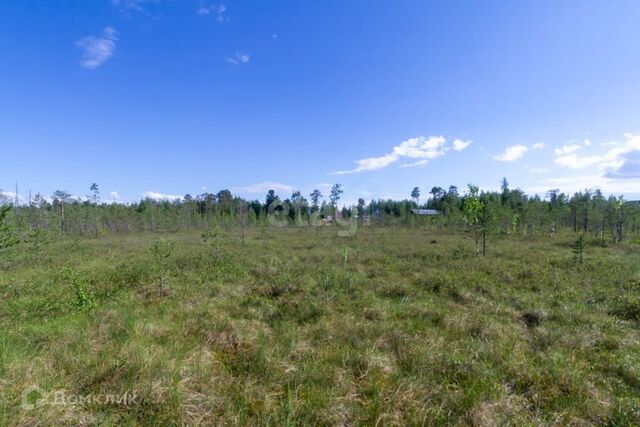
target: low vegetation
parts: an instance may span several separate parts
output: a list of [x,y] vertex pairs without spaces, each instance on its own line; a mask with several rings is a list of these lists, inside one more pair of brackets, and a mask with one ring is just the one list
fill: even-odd
[[488,256],[476,256],[475,239],[467,232],[414,226],[361,226],[353,237],[337,237],[334,226],[307,228],[238,227],[221,225],[206,231],[103,233],[97,239],[92,228],[85,237],[30,235],[23,245],[7,238],[0,261],[0,425],[198,425],[459,425],[637,425],[640,421],[640,246],[631,238],[618,243],[587,233],[559,232],[554,234],[518,232],[492,235]]

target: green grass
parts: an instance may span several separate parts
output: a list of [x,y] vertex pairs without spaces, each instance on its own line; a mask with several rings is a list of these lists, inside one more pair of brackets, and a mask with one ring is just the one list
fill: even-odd
[[[22,247],[3,252],[0,264],[0,425],[66,424],[135,425],[227,424],[232,425],[534,425],[638,425],[640,421],[640,250],[637,245],[586,246],[583,265],[575,262],[571,248],[575,237],[491,237],[488,257],[474,257],[472,240],[466,235],[450,235],[414,229],[365,228],[351,238],[335,238],[327,228],[317,236],[314,229],[251,230],[243,246],[236,235],[223,238],[217,258],[196,232],[162,235],[176,244],[167,264],[165,292],[160,296],[154,257],[147,249],[158,234],[109,235],[98,239],[70,239],[48,244],[40,264]],[[22,391],[33,384],[51,395],[56,391],[79,396],[133,393],[137,396],[129,405],[91,401],[75,405],[46,405],[22,409]]]

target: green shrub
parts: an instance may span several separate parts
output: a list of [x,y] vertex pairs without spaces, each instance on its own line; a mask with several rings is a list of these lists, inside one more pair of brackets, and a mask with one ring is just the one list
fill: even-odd
[[620,297],[614,302],[613,307],[609,310],[609,314],[614,315],[625,320],[631,320],[640,321],[640,295],[625,295]]
[[88,289],[85,281],[78,272],[68,267],[64,267],[61,272],[62,277],[73,289],[75,298],[72,304],[77,310],[88,310],[92,309],[96,306],[94,293]]

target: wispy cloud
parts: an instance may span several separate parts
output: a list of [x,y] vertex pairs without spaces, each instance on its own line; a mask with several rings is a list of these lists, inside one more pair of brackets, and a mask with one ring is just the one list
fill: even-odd
[[570,154],[583,149],[583,146],[578,144],[568,144],[555,149],[554,152],[556,156],[560,156]]
[[640,193],[640,134],[626,133],[623,141],[609,141],[605,143],[593,144],[590,139],[579,142],[572,141],[568,144],[555,149],[555,163],[559,166],[574,170],[579,170],[591,168],[592,172],[584,175],[574,175],[543,180],[538,184],[528,188],[527,191],[543,194],[550,189],[557,188],[565,192],[573,192],[583,190],[587,188],[597,188],[606,193],[619,194]]
[[534,150],[543,149],[545,146],[545,144],[541,142],[539,143],[535,143],[530,147]]
[[[355,161],[356,165],[355,169],[334,172],[333,175],[339,175],[378,170],[385,168],[404,159],[409,159],[415,161],[399,165],[404,168],[425,165],[431,160],[444,156],[451,147],[447,146],[446,139],[442,136],[435,136],[425,137],[421,136],[408,139],[393,148],[391,152],[382,156],[365,158]],[[454,140],[453,145],[453,150],[460,151],[470,145],[471,141]]]
[[540,194],[544,194],[552,189],[558,189],[563,192],[570,193],[581,191],[587,189],[599,189],[606,194],[619,194],[640,193],[640,179],[636,178],[632,179],[625,179],[613,178],[602,175],[585,175],[581,176],[571,176],[554,178],[541,181],[538,185],[535,185],[525,188],[525,191]]
[[225,61],[232,64],[237,65],[244,64],[248,63],[251,59],[251,57],[249,54],[238,52],[237,52],[231,57],[229,57],[225,58]]
[[288,193],[292,192],[294,188],[293,186],[276,182],[270,181],[266,181],[244,187],[240,187],[233,190],[237,192],[248,193],[265,193],[270,190],[281,191]]
[[[627,155],[636,152],[640,152],[640,134],[624,134],[624,142],[607,143],[608,150],[604,152],[593,152],[593,148],[589,148],[590,154],[581,156],[577,152],[592,146],[591,140],[585,140],[582,145],[576,144],[566,145],[555,150],[556,158],[554,162],[560,166],[576,170],[594,166],[603,171],[607,171],[611,176],[623,166],[627,161]],[[626,169],[632,167],[632,163],[629,163]]]
[[399,165],[399,167],[404,168],[410,168],[424,165],[428,163],[429,162],[425,159],[410,163],[408,163]]
[[161,193],[152,191],[147,191],[143,193],[143,198],[147,199],[160,200],[174,201],[183,199],[182,198],[182,196],[166,194]]
[[112,7],[119,9],[123,14],[128,15],[132,12],[146,13],[145,4],[158,3],[163,0],[111,0]]
[[224,22],[229,20],[229,18],[225,15],[226,9],[225,5],[222,4],[217,7],[216,12],[216,20],[219,22]]
[[458,139],[457,139],[453,141],[453,149],[456,151],[462,151],[468,147],[473,142],[470,140],[466,141]]
[[225,22],[230,20],[226,14],[227,9],[224,4],[219,4],[221,5],[203,6],[196,10],[196,14],[203,16],[208,16],[213,15],[218,22]]
[[82,67],[89,69],[95,69],[104,63],[112,57],[116,49],[117,31],[111,26],[105,28],[100,36],[91,36],[85,37],[77,41],[75,45],[84,50],[80,63]]
[[511,162],[519,159],[524,156],[527,151],[528,151],[528,147],[524,145],[518,144],[520,145],[515,145],[507,147],[503,153],[494,157],[494,159],[499,161],[506,162]]

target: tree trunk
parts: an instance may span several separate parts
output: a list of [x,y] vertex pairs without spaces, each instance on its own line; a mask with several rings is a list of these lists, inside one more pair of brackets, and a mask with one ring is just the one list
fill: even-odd
[[63,234],[64,232],[65,225],[64,206],[64,202],[61,202],[61,228],[60,233]]
[[478,232],[476,228],[474,228],[475,247],[476,256],[479,256],[479,237]]
[[483,229],[482,238],[482,244],[483,256],[486,256],[487,242],[487,234],[485,229]]

